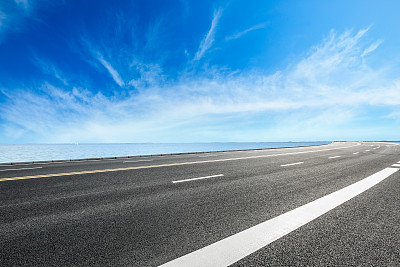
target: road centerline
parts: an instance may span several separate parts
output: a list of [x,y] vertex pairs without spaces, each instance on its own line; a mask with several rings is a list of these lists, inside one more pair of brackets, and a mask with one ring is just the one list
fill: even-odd
[[122,171],[142,169],[156,168],[174,166],[189,165],[211,163],[216,162],[220,162],[242,160],[249,159],[264,158],[282,156],[289,155],[304,154],[343,149],[349,148],[362,145],[358,142],[357,144],[345,147],[322,149],[318,150],[304,151],[293,152],[262,155],[242,157],[233,158],[217,159],[188,162],[182,162],[165,164],[153,165],[148,165],[129,167],[109,169],[103,169],[88,171],[80,171],[65,173],[44,174],[40,175],[35,175],[16,177],[0,178],[0,182],[7,181],[18,180],[33,179],[64,176],[84,174],[99,173]]

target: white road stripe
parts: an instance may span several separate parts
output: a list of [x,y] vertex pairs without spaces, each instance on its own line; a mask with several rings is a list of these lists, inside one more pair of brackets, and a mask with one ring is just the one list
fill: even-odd
[[352,154],[354,154],[355,155],[360,153],[358,152],[356,152]]
[[326,213],[358,195],[382,181],[400,169],[394,168],[386,168],[362,180],[344,188],[320,198],[302,206],[271,219],[198,250],[166,263],[160,266],[166,267],[171,266],[228,266],[238,261],[256,251],[262,248]]
[[150,165],[136,166],[120,168],[85,171],[74,172],[64,173],[58,173],[38,175],[33,175],[17,177],[12,177],[0,178],[0,182],[6,181],[19,180],[32,179],[52,177],[56,177],[70,175],[77,175],[91,173],[100,173],[122,171],[142,169],[155,168],[174,166],[179,166],[186,165],[201,164],[219,162],[233,161],[240,160],[262,158],[275,157],[280,156],[289,155],[314,153],[324,151],[328,151],[349,148],[362,145],[360,143],[356,143],[358,144],[345,147],[338,147],[326,149],[306,151],[293,152],[272,154],[265,154],[253,156],[241,157],[231,158],[217,159],[201,160],[203,161],[184,162],[172,163],[168,164]]
[[371,150],[365,150],[367,152]]
[[123,163],[128,163],[143,162],[149,162],[153,160],[136,160],[134,161],[123,161]]
[[333,156],[331,157],[328,158],[331,159],[342,157],[340,156]]
[[305,162],[297,162],[295,163],[285,164],[281,165],[282,167],[296,165],[302,164]]
[[214,175],[202,177],[194,178],[186,179],[182,180],[172,181],[172,183],[179,183],[191,181],[198,180],[207,179],[212,178],[225,176],[222,174],[217,174],[219,175]]
[[39,169],[44,167],[33,167],[31,168],[24,168],[10,169],[6,169],[0,170],[1,171],[11,171],[24,170]]
[[391,166],[396,167],[400,167],[400,164],[394,164]]
[[201,156],[197,156],[200,157],[215,157],[218,155],[199,155]]

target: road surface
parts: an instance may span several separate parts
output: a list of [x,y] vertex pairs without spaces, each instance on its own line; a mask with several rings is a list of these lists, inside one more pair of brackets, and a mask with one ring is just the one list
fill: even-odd
[[16,164],[0,164],[0,266],[59,266],[70,265],[175,266],[302,266],[341,266],[345,265],[386,266],[400,266],[400,145],[395,143],[345,142],[310,147],[203,153],[94,160],[82,160],[71,162],[51,162]]

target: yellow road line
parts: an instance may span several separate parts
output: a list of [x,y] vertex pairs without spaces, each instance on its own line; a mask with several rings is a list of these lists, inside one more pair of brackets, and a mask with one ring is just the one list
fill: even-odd
[[341,149],[349,148],[361,145],[359,142],[355,145],[344,147],[335,148],[319,150],[294,152],[275,154],[244,157],[223,159],[219,159],[202,161],[186,162],[165,164],[130,167],[110,169],[105,169],[86,171],[81,171],[64,173],[46,174],[16,177],[0,178],[0,182],[7,181],[19,180],[32,179],[65,176],[86,174],[101,173],[111,172],[133,170],[144,169],[165,167],[186,165],[199,164],[218,162],[231,161],[247,159],[262,158],[279,156],[286,155],[302,154],[311,153]]

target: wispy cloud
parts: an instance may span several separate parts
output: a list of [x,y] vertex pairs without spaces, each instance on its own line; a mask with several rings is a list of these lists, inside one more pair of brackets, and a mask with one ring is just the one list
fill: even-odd
[[126,84],[124,82],[117,71],[113,68],[111,64],[104,59],[101,55],[98,55],[97,59],[107,70],[115,82],[121,87],[122,87]]
[[249,32],[256,30],[265,28],[266,27],[268,23],[262,23],[251,27],[245,30],[244,30],[232,35],[225,38],[227,40],[237,39],[241,37]]
[[198,50],[195,55],[194,60],[200,60],[204,55],[209,48],[213,45],[215,38],[215,34],[218,23],[223,11],[222,8],[221,8],[214,11],[214,15],[212,21],[211,26],[208,32],[200,44]]
[[29,8],[29,1],[27,0],[14,0],[15,2],[16,3],[21,7],[25,9]]
[[365,49],[362,54],[361,57],[363,57],[369,54],[375,50],[380,46],[381,43],[382,45],[383,40],[379,40],[375,42]]
[[[36,134],[35,142],[165,142],[278,140],[331,139],[359,136],[366,131],[357,131],[357,125],[367,118],[378,121],[383,117],[399,113],[400,99],[400,76],[394,76],[384,68],[368,65],[368,60],[363,56],[370,46],[362,40],[367,30],[361,30],[355,33],[350,31],[339,34],[333,32],[319,44],[310,49],[308,55],[284,69],[268,75],[257,69],[250,69],[240,73],[212,68],[202,75],[183,72],[176,78],[170,79],[164,76],[160,65],[135,62],[128,67],[134,69],[134,73],[127,71],[123,73],[130,73],[131,94],[124,96],[115,95],[107,97],[96,91],[70,84],[63,86],[56,86],[44,81],[40,88],[40,94],[29,88],[11,92],[4,90],[7,100],[0,107],[0,115],[9,122],[4,127],[11,138],[13,130],[19,134],[26,131]],[[121,87],[124,83],[117,73],[106,60],[101,61],[99,56],[99,61],[109,71],[113,78]],[[368,113],[366,106],[378,107],[387,111],[379,115]]]
[[35,15],[35,11],[43,7],[44,0],[4,0],[0,2],[0,44],[5,37],[7,33],[12,32],[18,32],[23,30],[27,18],[31,18]]

